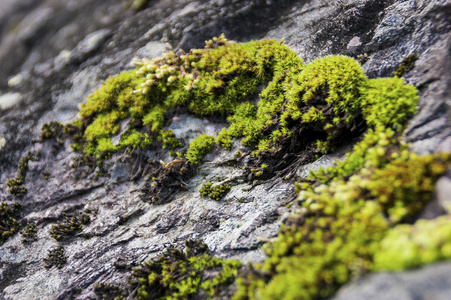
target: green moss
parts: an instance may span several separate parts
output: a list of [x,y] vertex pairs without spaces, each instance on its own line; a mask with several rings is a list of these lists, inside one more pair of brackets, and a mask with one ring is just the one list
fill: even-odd
[[55,121],[51,121],[53,122],[47,123],[42,125],[41,132],[41,138],[44,139],[49,139],[57,137],[63,132],[64,126],[60,123]]
[[362,91],[362,98],[361,103],[362,109],[362,113],[368,125],[376,126],[383,125],[389,127],[399,126],[406,123],[408,119],[412,117],[416,111],[416,105],[418,100],[417,91],[415,87],[409,85],[405,85],[402,79],[395,77],[393,78],[381,78],[369,80],[367,86]]
[[195,165],[199,165],[202,160],[203,156],[209,152],[210,152],[214,145],[215,141],[214,137],[206,135],[207,134],[202,134],[194,139],[194,140],[190,142],[190,145],[186,155],[188,161]]
[[67,258],[65,255],[65,251],[63,247],[61,246],[56,247],[56,248],[49,250],[48,254],[46,258],[43,258],[45,268],[50,268],[54,266],[58,268],[59,269],[63,267],[66,263],[67,262]]
[[18,171],[16,177],[14,178],[8,179],[5,184],[9,187],[9,191],[12,195],[19,196],[26,194],[27,190],[27,189],[24,184],[26,173],[28,170],[28,163],[30,160],[34,160],[34,156],[30,152],[26,152],[28,153],[23,157],[19,163],[18,167]]
[[147,133],[142,133],[133,129],[128,132],[123,135],[122,134],[121,140],[119,144],[119,147],[126,147],[129,149],[144,149],[151,144],[151,139]]
[[299,200],[303,207],[303,211],[290,217],[281,230],[278,241],[266,245],[267,260],[258,266],[254,273],[240,280],[239,287],[234,299],[255,299],[258,295],[263,299],[315,299],[319,297],[328,297],[349,280],[374,269],[374,257],[381,247],[384,238],[391,228],[403,222],[411,221],[431,198],[436,181],[446,170],[451,163],[451,154],[438,154],[419,157],[407,150],[391,130],[379,128],[375,131],[370,131],[360,143],[355,146],[355,151],[344,160],[328,170],[320,170],[298,184]]
[[94,285],[94,293],[101,299],[107,299],[120,300],[125,298],[125,291],[121,288],[112,284],[104,283],[97,283],[95,284]]
[[443,216],[433,220],[418,220],[414,225],[402,224],[390,229],[380,243],[380,247],[374,257],[374,270],[389,270],[398,271],[418,267],[430,263],[448,259],[451,259],[451,220],[450,216]]
[[23,238],[21,241],[23,243],[31,243],[37,240],[36,232],[37,233],[36,225],[32,223],[27,223],[26,227],[24,231],[21,231],[21,236],[22,234]]
[[419,56],[416,54],[411,54],[406,57],[405,57],[400,65],[394,74],[395,76],[400,77],[402,76],[414,68],[416,60],[418,60]]
[[0,205],[0,245],[2,245],[9,237],[13,235],[19,231],[20,225],[19,221],[21,216],[20,215],[20,211],[23,206],[19,203],[15,203],[9,204],[5,202],[1,202]]
[[201,189],[200,188],[199,193],[203,196],[207,196],[211,199],[216,201],[220,201],[226,193],[230,190],[231,186],[228,184],[223,184],[212,186],[212,182],[204,182]]
[[159,140],[162,141],[163,145],[163,149],[168,149],[172,150],[182,146],[183,145],[176,137],[175,133],[171,130],[161,130]]
[[80,212],[72,216],[66,216],[63,222],[57,222],[57,225],[53,225],[49,232],[51,237],[59,241],[67,239],[78,231],[82,229],[83,225],[90,223],[91,219],[87,212]]
[[[219,259],[210,255],[207,247],[203,242],[199,241],[188,240],[186,243],[186,252],[173,248],[167,249],[165,253],[156,259],[140,266],[134,269],[133,276],[129,281],[133,289],[138,287],[138,299],[189,299],[201,291],[203,291],[210,296],[216,295],[225,287],[233,282],[241,265],[240,261]],[[208,280],[205,276],[209,272],[216,275],[210,277]]]

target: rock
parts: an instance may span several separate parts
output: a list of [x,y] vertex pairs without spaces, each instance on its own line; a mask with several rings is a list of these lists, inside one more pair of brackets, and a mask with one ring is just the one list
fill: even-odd
[[[177,50],[203,47],[206,40],[224,33],[228,39],[240,41],[267,38],[282,40],[309,63],[319,56],[342,54],[357,57],[366,53],[369,59],[362,65],[369,78],[392,76],[405,57],[414,53],[419,55],[414,68],[402,76],[404,80],[418,88],[420,97],[418,111],[406,130],[404,138],[418,154],[451,150],[450,95],[450,60],[451,27],[448,22],[451,0],[395,0],[301,1],[287,0],[273,1],[199,1],[195,0],[149,1],[147,8],[139,12],[124,9],[121,1],[109,0],[38,1],[30,0],[4,0],[0,5],[0,192],[0,201],[13,201],[4,182],[16,175],[18,163],[28,150],[37,154],[36,161],[30,162],[25,181],[29,192],[18,201],[23,205],[23,223],[36,223],[38,241],[29,244],[21,244],[22,235],[16,234],[0,246],[0,299],[96,299],[92,288],[98,281],[124,284],[132,266],[156,257],[168,246],[181,247],[187,238],[202,238],[215,255],[254,263],[266,259],[261,245],[277,236],[280,224],[296,207],[293,183],[280,178],[251,187],[243,170],[230,165],[235,152],[245,148],[237,141],[230,152],[216,148],[183,187],[172,195],[173,201],[157,205],[150,204],[142,191],[152,184],[152,175],[146,166],[148,159],[169,164],[173,159],[166,150],[136,151],[116,156],[96,170],[88,167],[73,168],[79,163],[68,141],[41,141],[41,125],[54,121],[67,124],[76,118],[81,103],[108,77],[130,69],[131,58],[153,58],[170,49]],[[425,299],[449,294],[449,262],[398,274],[375,274],[351,284],[337,295],[336,299]],[[216,134],[227,125],[226,120],[196,118],[183,111],[173,113],[170,129],[187,144],[199,133]],[[89,210],[91,221],[67,240],[61,242],[49,237],[52,226],[69,215]],[[424,213],[431,218],[449,211],[450,176],[444,176],[437,184],[436,193],[437,205]],[[349,145],[296,169],[297,176],[306,177],[310,171],[330,166],[353,146]],[[230,191],[219,203],[201,196],[198,192],[204,181],[233,183]],[[60,269],[42,267],[49,250],[62,244],[69,262]]]
[[378,273],[359,280],[343,288],[336,296],[332,298],[333,300],[376,299],[396,300],[401,299],[406,300],[417,299],[444,300],[449,298],[451,284],[449,274],[451,267],[450,263],[437,264],[410,271],[395,273]]

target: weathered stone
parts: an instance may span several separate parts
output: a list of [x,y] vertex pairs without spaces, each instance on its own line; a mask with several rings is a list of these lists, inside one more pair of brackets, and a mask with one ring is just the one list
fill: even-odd
[[[202,238],[212,251],[220,257],[237,258],[244,262],[257,262],[265,259],[261,245],[277,235],[280,222],[296,209],[294,191],[292,182],[280,178],[252,187],[247,182],[243,170],[228,165],[235,152],[244,148],[237,141],[231,151],[215,149],[170,203],[155,205],[146,202],[142,190],[152,182],[147,160],[170,162],[169,151],[152,151],[120,154],[105,162],[103,168],[71,167],[78,162],[68,142],[42,142],[39,137],[42,124],[54,121],[68,123],[76,117],[80,104],[109,76],[131,68],[132,57],[156,57],[168,49],[203,47],[205,40],[224,32],[229,39],[244,41],[259,38],[282,39],[307,62],[328,54],[344,54],[356,57],[365,52],[370,59],[362,66],[369,77],[392,76],[406,55],[415,53],[419,55],[415,68],[404,75],[406,81],[417,86],[420,92],[419,111],[411,121],[404,137],[419,154],[440,151],[451,151],[450,94],[450,60],[451,27],[449,23],[451,0],[414,1],[389,0],[307,1],[198,1],[194,0],[150,1],[148,8],[136,13],[123,8],[121,1],[89,0],[56,1],[5,0],[0,5],[0,108],[0,201],[13,200],[4,182],[15,175],[18,161],[28,150],[36,154],[36,160],[31,162],[25,179],[28,192],[20,201],[23,205],[23,222],[34,222],[38,229],[38,241],[22,245],[20,233],[0,246],[0,299],[66,299],[73,295],[77,299],[95,299],[92,286],[97,282],[124,283],[131,266],[158,256],[168,245],[181,246],[187,238]],[[428,295],[447,293],[449,264],[441,264],[404,274],[378,274],[356,283],[357,289],[345,288],[337,299],[427,299]],[[187,143],[200,133],[215,134],[226,125],[225,120],[200,119],[182,112],[173,115],[170,129]],[[66,242],[58,242],[49,235],[50,226],[63,219],[63,213],[70,214],[87,209],[92,210],[91,221]],[[204,181],[230,182],[231,191],[219,202],[202,197],[198,192]],[[56,245],[63,245],[69,262],[60,269],[44,269],[42,260]],[[351,145],[298,169],[296,175],[304,177],[312,170],[328,166],[344,155]],[[442,206],[448,207],[450,180],[445,176],[438,182],[436,194]],[[14,105],[1,104],[6,95],[14,95]]]

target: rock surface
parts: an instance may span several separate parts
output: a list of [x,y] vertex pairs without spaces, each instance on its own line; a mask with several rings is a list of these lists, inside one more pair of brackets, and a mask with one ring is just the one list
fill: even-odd
[[[105,164],[106,176],[100,176],[88,168],[72,168],[76,157],[68,143],[44,142],[39,138],[41,125],[54,120],[65,123],[76,118],[80,103],[107,77],[132,67],[129,63],[133,57],[156,57],[168,49],[202,48],[205,40],[223,33],[230,39],[241,41],[265,38],[282,39],[307,62],[328,54],[367,55],[368,59],[362,66],[369,77],[392,76],[405,57],[414,53],[419,56],[414,69],[403,75],[406,81],[417,86],[420,92],[419,111],[409,124],[404,138],[418,154],[451,150],[450,86],[451,0],[393,0],[293,1],[236,0],[232,1],[153,0],[140,13],[125,8],[120,1],[90,0],[59,1],[7,0],[0,5],[0,201],[14,201],[4,182],[15,175],[18,163],[28,150],[36,154],[36,161],[30,161],[25,181],[29,192],[19,201],[23,204],[23,224],[32,222],[38,226],[37,242],[22,245],[20,233],[10,237],[0,248],[0,299],[95,299],[92,286],[97,282],[123,283],[130,272],[123,265],[134,265],[156,256],[169,245],[182,246],[187,238],[202,238],[216,256],[227,258],[237,258],[244,262],[256,262],[264,259],[262,241],[276,237],[280,223],[293,210],[288,206],[295,198],[293,183],[279,179],[250,188],[243,177],[243,171],[227,164],[239,147],[237,142],[231,151],[216,149],[182,190],[176,192],[171,203],[153,205],[143,201],[142,189],[148,184],[143,156],[170,162],[166,152],[124,154]],[[448,263],[398,275],[379,274],[345,288],[336,299],[404,299],[439,299],[446,290]],[[198,133],[217,133],[226,124],[220,121],[196,118],[182,113],[173,117],[173,129],[177,136],[189,141]],[[69,240],[58,242],[48,235],[52,225],[69,215],[90,210],[91,222]],[[205,180],[232,183],[232,189],[221,202],[210,201],[197,192]],[[43,267],[43,258],[57,245],[63,245],[69,262],[60,269]],[[299,177],[308,174],[307,170],[329,165],[343,153],[339,152],[323,158],[298,170]],[[446,191],[450,189],[449,177],[443,177],[438,187],[439,202],[446,203]],[[421,281],[425,282],[423,291],[416,285]]]

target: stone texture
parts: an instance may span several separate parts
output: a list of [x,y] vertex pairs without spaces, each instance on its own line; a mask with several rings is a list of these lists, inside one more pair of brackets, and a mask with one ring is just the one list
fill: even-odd
[[[109,76],[131,68],[129,63],[133,57],[154,57],[169,49],[203,47],[205,40],[223,33],[230,39],[241,41],[264,38],[282,39],[307,62],[328,54],[344,54],[356,57],[365,53],[370,57],[363,65],[368,77],[391,76],[406,56],[415,52],[420,57],[415,68],[404,76],[406,81],[417,86],[420,92],[418,112],[409,124],[405,138],[419,154],[451,150],[450,96],[451,0],[345,0],[341,1],[303,0],[232,0],[228,1],[150,0],[148,8],[140,12],[124,9],[121,1],[105,0],[14,0],[3,0],[0,5],[0,95],[15,95],[21,99],[0,112],[0,201],[12,201],[4,182],[15,175],[20,158],[28,151],[36,152],[37,160],[30,163],[26,179],[28,193],[22,200],[25,222],[34,222],[38,228],[38,241],[24,246],[19,233],[0,247],[0,299],[66,299],[80,290],[75,299],[95,299],[93,284],[99,282],[123,283],[130,272],[122,266],[136,264],[157,256],[167,245],[182,246],[186,238],[203,238],[215,255],[253,262],[264,260],[261,244],[277,235],[279,223],[296,207],[288,208],[295,198],[292,182],[278,179],[251,188],[244,179],[242,171],[227,164],[241,146],[237,142],[231,152],[216,149],[206,157],[206,161],[169,204],[153,205],[144,201],[143,189],[149,182],[151,177],[144,161],[145,157],[170,162],[167,151],[125,154],[107,162],[104,167],[107,175],[98,177],[90,168],[72,168],[76,157],[67,142],[63,144],[39,141],[40,126],[44,123],[55,120],[65,123],[75,119],[80,103]],[[344,289],[337,299],[442,299],[439,293],[449,293],[449,264],[438,265],[410,272],[374,275]],[[49,236],[49,228],[68,213],[90,208],[92,222],[69,241],[57,242]],[[201,119],[181,113],[173,116],[172,130],[188,143],[195,133],[215,133],[227,124],[218,120]],[[199,196],[198,190],[205,180],[231,183],[232,189],[220,203]],[[44,269],[42,260],[55,245],[64,245],[69,262],[61,269]],[[328,166],[345,153],[349,146],[311,164],[300,167],[296,175],[306,176],[310,170]],[[437,196],[448,210],[450,179],[444,176],[437,186]]]

